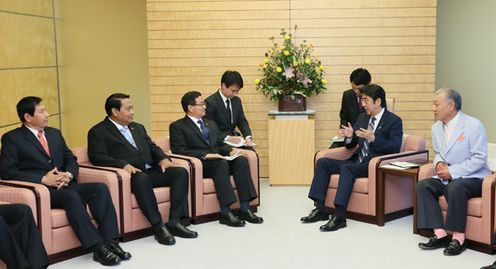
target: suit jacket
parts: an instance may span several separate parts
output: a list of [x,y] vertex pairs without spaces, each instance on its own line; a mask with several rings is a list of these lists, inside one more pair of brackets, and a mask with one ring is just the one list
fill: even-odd
[[450,173],[453,179],[464,177],[469,178],[483,178],[491,173],[487,163],[487,145],[485,129],[482,123],[477,119],[460,112],[459,119],[449,141],[445,141],[443,122],[439,121],[435,122],[432,128],[433,149],[435,153],[434,165],[441,161],[448,164]]
[[45,151],[38,139],[28,128],[23,125],[22,126],[8,132],[3,135],[1,140],[2,146],[0,157],[0,177],[4,179],[27,181],[37,183],[41,183],[42,177],[48,172],[56,167],[60,172],[70,172],[73,176],[73,182],[76,181],[78,174],[78,166],[76,157],[72,153],[72,151],[68,148],[62,135],[58,129],[47,127],[44,129],[46,138],[50,151],[50,157]]
[[363,110],[359,110],[358,102],[357,97],[353,89],[350,89],[344,92],[343,92],[341,105],[340,116],[340,124],[343,125],[347,126],[349,121],[352,125],[354,125],[357,119],[359,114],[363,112]]
[[[375,141],[369,144],[369,153],[363,162],[368,162],[373,157],[387,154],[398,153],[401,148],[403,132],[402,122],[401,118],[385,109],[381,118],[374,131]],[[353,130],[355,131],[361,128],[367,129],[369,124],[370,116],[365,113],[361,113],[353,126]],[[357,158],[358,154],[363,146],[365,139],[357,137],[354,131],[353,137],[351,143],[344,145],[348,148],[353,148],[357,145],[360,146],[352,158]]]
[[235,131],[236,127],[241,131],[243,137],[250,136],[252,135],[250,127],[243,110],[242,103],[240,98],[236,96],[230,99],[231,105],[230,103],[233,119],[232,124],[229,120],[229,115],[224,102],[218,90],[217,92],[205,99],[207,106],[205,118],[215,121],[219,129],[221,138],[224,139],[228,135],[236,135]]
[[202,159],[209,153],[217,153],[223,155],[228,155],[232,149],[231,147],[223,143],[223,137],[221,137],[217,126],[214,121],[203,118],[205,124],[209,130],[209,143],[206,142],[198,126],[187,116],[170,124],[169,130],[170,132],[170,139],[171,149],[173,153],[191,156]]
[[94,165],[103,166],[108,166],[122,168],[129,164],[143,171],[147,170],[145,164],[153,166],[158,164],[161,160],[169,157],[149,138],[143,125],[133,122],[128,125],[130,131],[137,146],[137,149],[131,144],[111,121],[106,117],[104,120],[91,128],[88,133],[88,155],[90,160]]

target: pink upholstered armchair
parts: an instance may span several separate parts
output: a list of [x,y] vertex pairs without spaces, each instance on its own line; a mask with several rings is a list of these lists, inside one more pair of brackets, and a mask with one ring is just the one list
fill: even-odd
[[[9,187],[4,185],[0,185],[0,204],[25,204],[31,207],[31,209],[35,217],[35,221],[37,221],[36,201],[34,195],[30,190],[22,188]],[[6,265],[0,260],[0,269],[6,269]]]
[[[414,135],[404,135],[400,153],[380,156],[372,158],[369,164],[369,176],[366,178],[357,178],[354,184],[347,211],[350,218],[383,226],[385,221],[396,219],[411,214],[413,210],[413,180],[409,178],[387,175],[384,181],[384,185],[380,186],[376,177],[378,172],[378,168],[382,165],[397,161],[403,161],[428,162],[428,151],[425,150],[425,141],[423,137]],[[356,149],[349,149],[343,147],[339,148],[328,149],[317,152],[315,156],[315,165],[320,158],[330,158],[344,160],[350,158],[354,153]],[[327,207],[334,211],[334,199],[336,195],[339,179],[339,174],[333,174],[329,184],[325,203]],[[379,195],[380,190],[384,190],[384,196]],[[382,209],[379,205],[383,205]]]
[[[72,150],[74,154],[78,159],[79,167],[84,167],[93,171],[99,171],[110,174],[111,180],[115,185],[118,199],[116,208],[120,221],[120,229],[125,241],[144,236],[148,234],[147,228],[152,227],[141,211],[134,195],[131,191],[131,176],[127,171],[118,168],[95,166],[90,163],[88,156],[87,147],[79,147]],[[155,195],[157,199],[158,207],[164,223],[169,219],[170,199],[170,187],[159,187],[154,189]],[[172,158],[173,162],[183,167],[189,171],[189,166],[187,161],[175,158]],[[191,200],[189,197],[189,210],[191,215]]]
[[[492,174],[484,178],[481,197],[472,198],[468,200],[468,207],[466,229],[466,238],[468,241],[468,247],[483,252],[492,254],[494,251],[492,245],[492,238],[495,231],[495,198],[496,174]],[[419,172],[419,180],[430,178],[434,175],[434,165],[430,163],[422,166]],[[439,200],[444,220],[446,216],[447,204],[444,196],[441,196]],[[432,235],[431,231],[418,230],[415,225],[414,233],[420,233],[421,235],[430,236]],[[414,214],[414,220],[418,217]]]
[[[0,180],[0,185],[2,188],[7,187],[12,187],[19,188],[24,194],[29,193],[29,196],[26,195],[22,203],[28,204],[32,210],[39,228],[44,245],[52,263],[67,259],[83,253],[83,251],[80,247],[80,243],[68,221],[65,210],[61,209],[51,209],[50,195],[48,189],[45,185],[22,181],[12,180]],[[109,173],[102,173],[102,171],[95,171],[91,169],[80,167],[79,171],[78,182],[83,183],[97,182],[107,184],[115,207],[118,208],[118,198],[117,185],[112,179]]]
[[[196,223],[196,224],[217,219],[220,211],[220,207],[218,202],[214,185],[212,178],[204,178],[203,173],[202,164],[200,160],[196,158],[184,155],[172,154],[170,150],[169,137],[154,139],[154,142],[168,154],[188,161],[190,166],[190,173],[193,178],[191,182],[192,202],[192,222]],[[260,203],[260,195],[258,155],[253,151],[241,149],[242,153],[247,159],[249,163],[251,176],[258,196],[258,198],[250,202],[251,206],[256,208]],[[231,206],[231,208],[235,209],[239,208],[239,201]],[[236,187],[234,181],[231,176],[231,183],[234,189]]]

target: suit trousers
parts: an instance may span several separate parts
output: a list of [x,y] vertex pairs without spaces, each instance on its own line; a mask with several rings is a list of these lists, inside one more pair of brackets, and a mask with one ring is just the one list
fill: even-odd
[[30,207],[22,204],[9,204],[5,205],[0,205],[0,260],[4,261],[8,269],[41,268],[45,268],[49,263],[48,257],[32,214]]
[[239,156],[235,160],[229,161],[222,159],[202,160],[204,177],[208,177],[213,178],[213,180],[218,200],[221,207],[225,207],[235,203],[237,199],[230,181],[230,175],[233,175],[237,190],[240,202],[248,202],[256,198],[257,194],[251,177],[248,160],[243,156]]
[[158,208],[157,201],[153,188],[156,187],[170,187],[170,200],[171,204],[169,218],[179,220],[184,217],[188,217],[188,199],[189,177],[187,170],[181,167],[169,167],[163,173],[159,165],[144,172],[139,172],[132,175],[131,180],[131,189],[135,196],[141,210],[150,223],[154,228],[163,224],[162,218]]
[[[101,183],[86,183],[82,184],[76,183],[72,183],[66,188],[58,190],[50,188],[51,207],[56,208],[65,209],[68,220],[84,249],[89,249],[107,241],[120,237],[118,229],[116,212],[112,202],[110,194],[106,185]],[[91,212],[97,224],[98,228],[94,226],[88,213],[86,205],[88,205]]]
[[337,160],[329,158],[320,158],[317,162],[314,175],[308,197],[315,201],[325,202],[326,197],[331,175],[334,174],[339,174],[339,181],[336,196],[334,202],[334,206],[338,205],[346,208],[348,204],[352,191],[355,179],[359,177],[366,177],[368,174],[368,162],[358,163],[352,160]]
[[[466,227],[467,213],[467,202],[469,198],[482,196],[482,180],[479,178],[458,178],[445,185],[438,178],[430,178],[419,181],[416,185],[417,209],[417,224],[419,229],[430,229],[443,228],[450,231],[464,232]],[[439,196],[444,195],[448,204],[445,224],[443,225],[442,211],[439,202]]]

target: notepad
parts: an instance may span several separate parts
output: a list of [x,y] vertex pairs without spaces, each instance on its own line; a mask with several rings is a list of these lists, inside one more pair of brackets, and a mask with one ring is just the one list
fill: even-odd
[[[246,145],[247,141],[241,137],[240,138],[241,141],[237,143],[233,143],[227,140],[224,140],[223,142],[228,145],[233,147],[240,148],[238,147],[248,146]],[[250,146],[253,147],[258,146],[254,143]]]
[[402,169],[406,169],[420,167],[420,165],[419,163],[409,162],[400,161],[398,162],[393,162],[389,164],[395,166],[402,168]]

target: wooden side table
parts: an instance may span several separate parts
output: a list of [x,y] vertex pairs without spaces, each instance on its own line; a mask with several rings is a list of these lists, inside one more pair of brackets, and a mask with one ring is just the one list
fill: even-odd
[[[419,168],[401,169],[396,169],[384,167],[378,167],[377,182],[376,204],[377,224],[380,226],[384,226],[384,222],[387,217],[385,214],[385,181],[386,175],[393,175],[412,178],[412,186],[413,196],[413,207],[406,210],[411,210],[415,217],[415,213],[416,207],[415,208],[416,201],[416,197],[415,193],[416,191],[415,187],[418,180],[418,176]],[[414,217],[414,226],[413,228],[416,232],[417,223]]]

